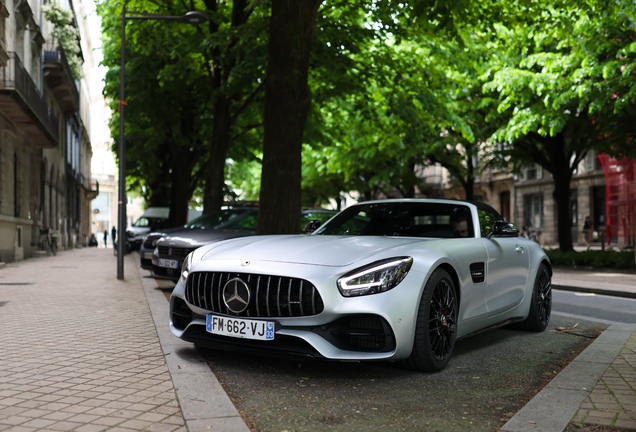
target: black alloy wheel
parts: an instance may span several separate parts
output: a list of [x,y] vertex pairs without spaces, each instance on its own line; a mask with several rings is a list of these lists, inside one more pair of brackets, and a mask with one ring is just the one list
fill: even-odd
[[458,311],[455,291],[449,279],[441,279],[435,288],[430,302],[429,323],[429,334],[431,350],[436,358],[441,361],[450,356],[456,338],[457,320]]
[[542,267],[537,279],[537,304],[539,319],[544,327],[548,324],[550,319],[552,302],[552,294],[551,279],[546,268]]
[[456,289],[451,277],[446,270],[439,268],[434,271],[425,285],[420,302],[415,329],[415,335],[411,355],[401,362],[402,365],[412,370],[428,372],[437,372],[443,370],[450,360],[456,342],[459,305]]
[[539,267],[534,285],[528,315],[526,319],[518,324],[518,328],[529,331],[539,332],[545,330],[550,322],[552,301],[552,288],[550,271],[544,262]]

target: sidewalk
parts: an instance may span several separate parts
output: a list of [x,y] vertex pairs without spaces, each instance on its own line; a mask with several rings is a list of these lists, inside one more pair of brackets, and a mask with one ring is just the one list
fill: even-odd
[[165,298],[152,279],[140,277],[135,255],[125,256],[125,281],[116,280],[116,264],[112,248],[87,248],[61,252],[56,255],[7,264],[0,272],[0,431],[22,432],[39,431],[66,431],[89,432],[107,430],[114,432],[134,431],[181,432],[213,429],[247,431],[238,413],[192,345],[183,346],[169,332],[166,325],[168,312]]
[[[166,325],[168,314],[166,298],[146,271],[138,269],[137,254],[125,256],[125,281],[117,281],[112,249],[92,248],[61,252],[57,255],[8,264],[0,270],[0,431],[135,431],[250,431],[194,346],[173,337]],[[603,424],[636,431],[636,325],[612,325],[508,422],[501,431],[562,431],[573,421],[587,425]],[[553,279],[555,289],[585,287],[601,293],[630,296],[636,291],[636,274],[576,271],[556,269]]]

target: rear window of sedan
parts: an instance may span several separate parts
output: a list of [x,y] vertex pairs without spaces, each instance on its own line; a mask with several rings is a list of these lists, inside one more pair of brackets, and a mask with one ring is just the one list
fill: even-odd
[[325,225],[316,231],[315,235],[357,235],[442,238],[475,237],[470,208],[464,205],[437,203],[400,202],[395,203],[379,202],[352,206],[345,210]]

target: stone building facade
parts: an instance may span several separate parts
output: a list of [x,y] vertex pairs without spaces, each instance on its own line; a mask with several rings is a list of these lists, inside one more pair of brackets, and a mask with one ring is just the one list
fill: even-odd
[[[10,262],[32,256],[39,248],[41,229],[53,228],[59,235],[62,248],[86,244],[90,230],[90,201],[96,194],[96,185],[91,185],[90,99],[85,78],[77,79],[73,76],[63,49],[52,37],[53,26],[44,19],[43,9],[54,0],[0,0],[0,261]],[[57,6],[71,11],[81,36],[81,46],[84,59],[84,76],[88,75],[92,66],[92,48],[86,25],[85,12],[80,1],[60,0]]]
[[[552,176],[538,165],[525,168],[519,176],[503,171],[486,170],[476,181],[474,189],[475,200],[485,202],[497,210],[505,219],[515,223],[522,229],[527,226],[540,230],[539,240],[542,245],[558,245],[556,205],[553,196],[554,187]],[[582,230],[585,217],[589,215],[597,232],[603,232],[606,224],[605,191],[606,179],[599,159],[595,151],[590,151],[579,165],[572,178],[570,203],[572,236],[574,245],[586,245]],[[440,166],[423,168],[420,176],[425,180],[419,192],[419,196],[465,199],[465,191],[460,187],[456,187],[450,175]],[[622,247],[628,240],[624,238],[614,238],[614,242]]]

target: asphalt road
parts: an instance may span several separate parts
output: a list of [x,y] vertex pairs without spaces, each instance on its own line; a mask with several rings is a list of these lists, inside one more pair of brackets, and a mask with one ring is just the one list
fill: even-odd
[[233,353],[201,350],[208,363],[252,431],[389,431],[396,430],[459,431],[496,431],[599,334],[607,326],[573,317],[553,316],[549,329],[541,333],[531,333],[507,329],[501,329],[481,334],[458,342],[449,366],[442,372],[434,374],[417,373],[403,369],[392,363],[343,363],[319,361],[299,362]]
[[606,296],[588,293],[581,293],[553,290],[553,310],[557,312],[561,312],[574,315],[588,317],[610,321],[624,323],[636,323],[636,300],[632,299]]

